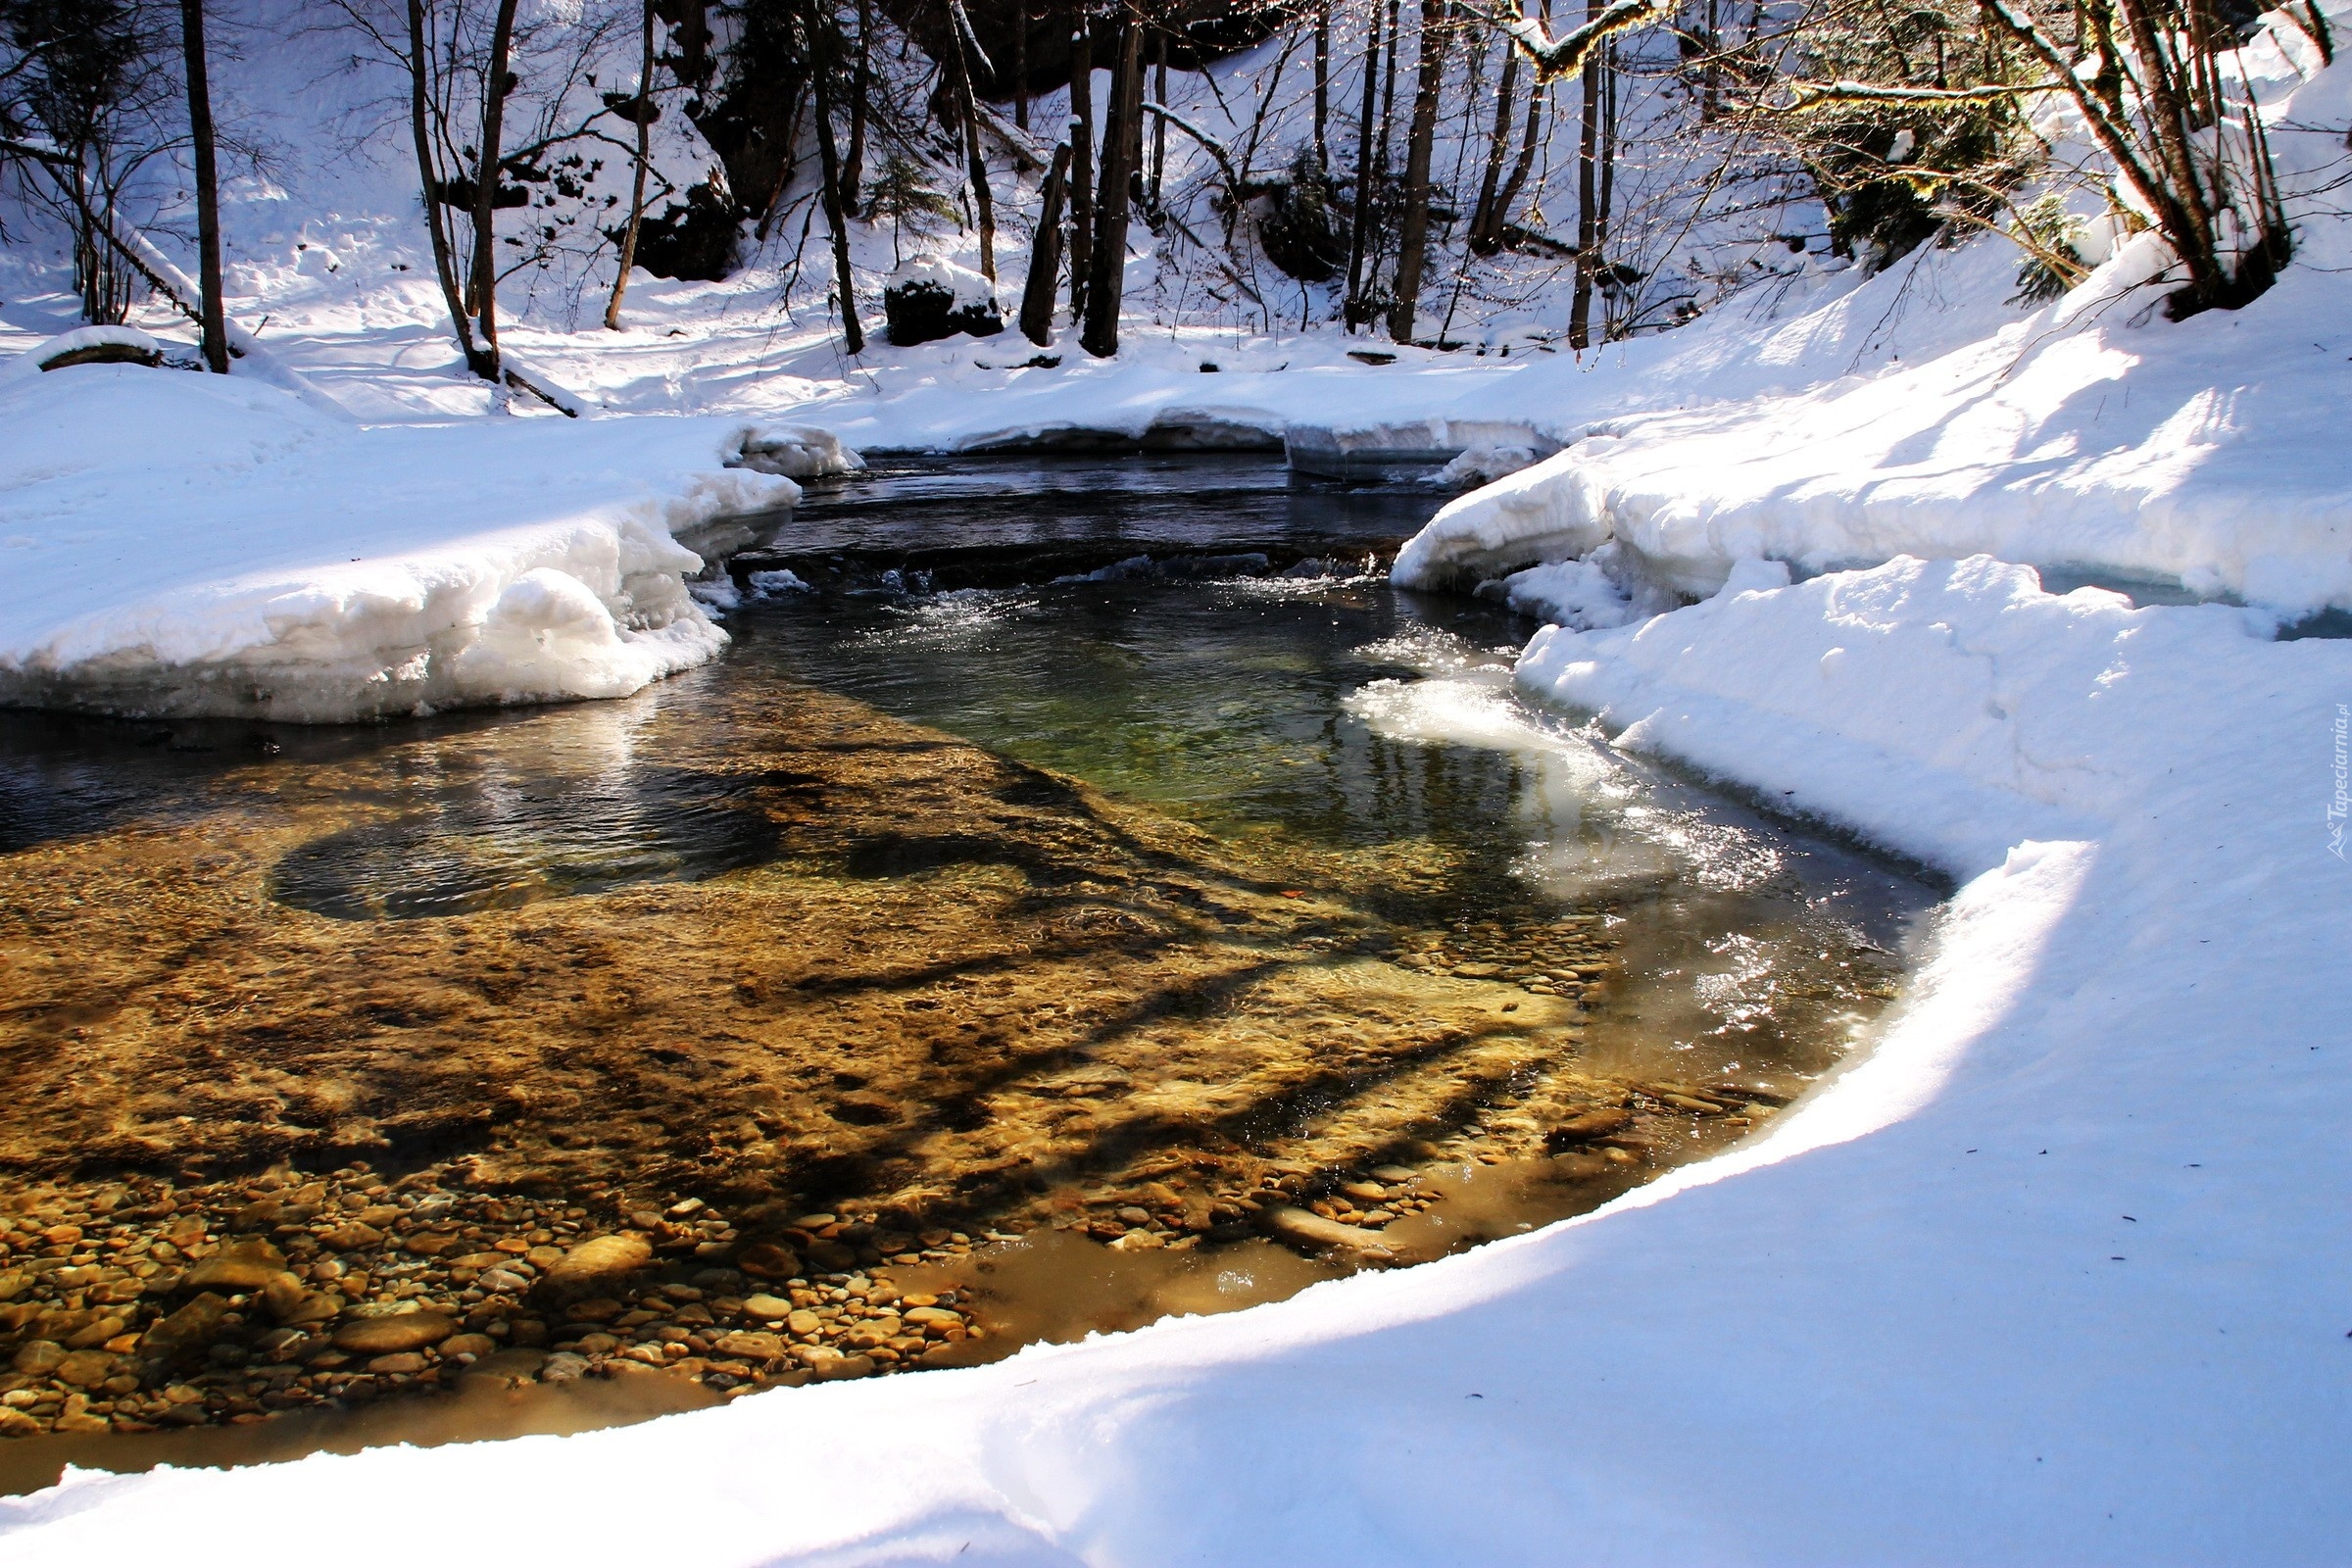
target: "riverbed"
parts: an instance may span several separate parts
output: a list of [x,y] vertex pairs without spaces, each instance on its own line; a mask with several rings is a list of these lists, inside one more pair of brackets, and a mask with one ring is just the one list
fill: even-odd
[[[1393,591],[1379,565],[1438,503],[1420,486],[1306,486],[1258,459],[889,466],[808,504],[701,586],[734,639],[722,660],[625,701],[340,729],[0,714],[0,947],[13,977],[0,1041],[16,1092],[0,1114],[5,1199],[11,1483],[36,1485],[61,1462],[130,1465],[583,1425],[799,1381],[941,1367],[1170,1313],[1244,1307],[1359,1266],[1401,1266],[1588,1208],[1760,1128],[1862,1043],[1937,891],[1902,869],[1612,751],[1589,728],[1513,694],[1508,662],[1532,626],[1491,603]],[[353,1324],[427,1313],[447,1329],[412,1348],[364,1354]],[[157,1328],[211,1293],[215,1320],[177,1349]],[[568,1260],[595,1243],[625,1243],[629,1266],[565,1275]]]

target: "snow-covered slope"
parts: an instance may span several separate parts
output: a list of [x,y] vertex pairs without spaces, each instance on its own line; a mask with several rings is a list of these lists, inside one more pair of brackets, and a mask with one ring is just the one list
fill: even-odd
[[2247,52],[2275,122],[2281,179],[2295,222],[2296,257],[2277,285],[2244,309],[2169,321],[2163,312],[2163,252],[2153,232],[2130,240],[2064,300],[2029,313],[2000,305],[2015,255],[1997,244],[1918,252],[1884,276],[1764,331],[1750,353],[1734,348],[1719,318],[1684,345],[1678,333],[1635,351],[1660,357],[1633,373],[1593,377],[1647,394],[1639,406],[1592,395],[1550,402],[1545,413],[1569,449],[1449,505],[1396,562],[1400,583],[1472,582],[1540,561],[1584,556],[1614,539],[1613,570],[1696,595],[1714,591],[1737,561],[1768,557],[1807,570],[1883,561],[1896,554],[1952,557],[1986,552],[2009,561],[2176,581],[2199,595],[2232,595],[2293,614],[2352,605],[2352,466],[2338,438],[2352,340],[2352,232],[2331,195],[2348,171],[2341,126],[2352,117],[2352,68],[2340,65],[2309,76],[2269,37]]

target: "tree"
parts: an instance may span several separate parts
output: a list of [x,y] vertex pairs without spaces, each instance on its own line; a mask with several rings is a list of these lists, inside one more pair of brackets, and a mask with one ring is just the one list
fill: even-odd
[[1072,147],[1066,140],[1056,146],[1042,195],[1042,208],[1033,243],[1031,262],[1025,284],[1019,318],[1020,329],[1029,340],[1042,347],[1050,345],[1057,278],[1062,250],[1064,194],[1072,161]]
[[638,89],[630,117],[636,123],[636,142],[629,213],[618,256],[615,278],[603,322],[609,330],[619,330],[619,313],[635,258],[643,220],[651,126],[657,115],[652,88],[655,63],[655,0],[644,0],[641,9],[642,36]]
[[1427,233],[1431,195],[1431,161],[1450,26],[1448,0],[1422,0],[1417,81],[1408,143],[1403,211],[1400,221],[1398,265],[1390,324],[1391,339],[1406,343],[1414,337],[1421,278],[1426,261]]
[[832,120],[831,84],[837,50],[835,19],[829,15],[812,21],[812,74],[816,129],[819,151],[821,195],[834,259],[837,300],[847,352],[854,355],[863,352],[864,340],[857,306],[855,279],[850,250],[843,170],[837,154]]
[[201,351],[209,370],[222,375],[228,373],[228,352],[222,297],[222,268],[220,224],[216,138],[211,107],[204,28],[203,0],[181,0],[182,38],[198,213],[201,303]]
[[498,382],[502,368],[497,334],[496,291],[498,282],[495,215],[502,175],[505,104],[510,91],[509,72],[517,0],[499,0],[484,72],[479,154],[473,193],[473,254],[469,298],[487,369],[484,378]]
[[1142,90],[1141,49],[1143,28],[1132,17],[1121,22],[1109,109],[1105,120],[1096,210],[1097,228],[1092,241],[1092,267],[1081,344],[1089,354],[1101,359],[1116,355],[1118,343],[1118,319],[1122,305],[1132,183],[1141,149]]

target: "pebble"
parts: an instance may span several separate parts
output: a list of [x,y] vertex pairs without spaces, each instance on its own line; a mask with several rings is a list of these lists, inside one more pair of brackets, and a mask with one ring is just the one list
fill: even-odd
[[341,1326],[332,1337],[336,1348],[357,1354],[381,1355],[424,1348],[446,1340],[456,1333],[458,1324],[445,1313],[429,1310],[359,1319]]
[[1298,1207],[1281,1206],[1267,1211],[1264,1217],[1270,1229],[1283,1238],[1318,1250],[1337,1248],[1367,1258],[1389,1258],[1394,1256],[1392,1250],[1376,1235]]
[[571,1248],[545,1275],[545,1285],[558,1292],[590,1287],[639,1270],[654,1258],[652,1244],[643,1235],[613,1234],[596,1237]]
[[742,1303],[742,1310],[745,1316],[760,1320],[774,1320],[790,1318],[795,1309],[791,1300],[760,1292],[745,1298]]
[[248,1241],[228,1244],[195,1265],[180,1281],[181,1290],[213,1290],[235,1294],[263,1289],[285,1270],[285,1256],[273,1246],[266,1242]]
[[1585,1112],[1557,1124],[1546,1133],[1546,1142],[1557,1148],[1592,1142],[1621,1132],[1631,1126],[1634,1118],[1630,1112],[1620,1108],[1605,1107]]
[[754,1278],[769,1280],[785,1280],[799,1275],[802,1267],[801,1258],[789,1248],[769,1239],[752,1242],[742,1250],[737,1261],[741,1271]]
[[746,1331],[735,1331],[721,1337],[713,1347],[718,1354],[761,1361],[777,1359],[786,1353],[786,1344],[782,1338],[772,1333]]

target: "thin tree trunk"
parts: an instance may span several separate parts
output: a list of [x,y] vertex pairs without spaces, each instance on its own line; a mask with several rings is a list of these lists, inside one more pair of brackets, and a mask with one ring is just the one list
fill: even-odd
[[1362,320],[1364,271],[1372,210],[1376,197],[1372,168],[1382,14],[1377,0],[1367,8],[1369,20],[1362,74],[1362,85],[1354,177],[1353,207],[1343,316],[1349,331]]
[[1721,73],[1721,40],[1719,8],[1720,0],[1706,0],[1706,20],[1703,40],[1706,56],[1702,75],[1701,122],[1712,122],[1719,115]]
[[495,200],[501,179],[504,101],[517,0],[499,0],[483,81],[484,99],[474,193],[473,288],[482,351],[488,367],[487,379],[498,381],[500,369],[496,316]]
[[215,131],[210,103],[202,0],[181,0],[182,28],[198,214],[203,358],[212,373],[228,373],[228,356],[222,299],[222,275]]
[[[1153,120],[1147,210],[1155,215],[1161,209],[1166,146],[1166,123],[1163,117]],[[1153,101],[1165,110],[1168,100],[1167,46],[1165,34],[1155,32],[1152,41],[1154,55]]]
[[1497,85],[1496,110],[1480,189],[1467,236],[1467,246],[1474,255],[1487,256],[1497,251],[1500,220],[1497,205],[1503,168],[1506,163],[1513,121],[1519,49],[1505,42],[1503,67]]
[[483,353],[474,336],[460,280],[455,247],[441,198],[441,182],[434,157],[428,120],[430,55],[427,50],[424,0],[408,0],[407,12],[410,39],[411,110],[412,130],[436,274],[463,354],[470,369],[482,378],[496,380],[496,362]]
[[1094,150],[1095,120],[1092,95],[1092,46],[1091,20],[1083,3],[1076,12],[1071,40],[1070,121],[1067,129],[1071,147],[1069,263],[1069,310],[1072,322],[1084,320],[1093,255],[1095,155]]
[[1063,209],[1072,159],[1072,145],[1067,140],[1056,146],[1044,188],[1042,205],[1020,310],[1019,324],[1024,336],[1040,347],[1050,346],[1063,241]]
[[1497,249],[1501,248],[1510,223],[1511,215],[1531,173],[1542,142],[1547,85],[1539,74],[1530,87],[1528,110],[1520,151],[1495,204],[1491,228],[1492,241]]
[[[1596,268],[1598,204],[1595,180],[1601,112],[1602,67],[1597,50],[1585,65],[1581,80],[1581,130],[1578,165],[1578,230],[1569,333],[1570,346],[1579,351],[1589,346],[1591,302]],[[1605,0],[1588,0],[1588,19],[1597,18]]]
[[849,137],[840,185],[845,206],[851,215],[861,214],[862,173],[866,145],[870,79],[870,39],[872,27],[872,0],[858,0],[858,35],[851,86],[851,100],[849,110]]
[[609,330],[618,330],[621,305],[634,262],[641,228],[650,146],[650,125],[653,110],[652,90],[655,62],[655,21],[654,0],[643,0],[641,23],[641,70],[636,114],[637,128],[631,202],[618,262],[618,270],[603,322]]
[[1447,0],[1422,0],[1418,68],[1405,172],[1405,203],[1401,217],[1396,293],[1390,323],[1390,336],[1396,342],[1411,342],[1417,323],[1418,297],[1426,256],[1433,150],[1449,26]]
[[1014,97],[1014,122],[1017,128],[1025,130],[1029,129],[1029,95],[1027,54],[1027,38],[1030,20],[1025,0],[1015,6],[1011,51]]
[[1328,140],[1329,99],[1331,58],[1331,0],[1318,0],[1315,16],[1314,38],[1313,146],[1318,169],[1328,173],[1330,167]]
[[950,0],[950,20],[953,46],[950,55],[952,86],[963,124],[968,181],[972,195],[980,248],[980,271],[992,284],[996,281],[993,191],[989,181],[982,131],[965,36],[969,24],[960,0]]
[[1122,22],[1110,102],[1105,120],[1096,216],[1097,221],[1082,347],[1098,359],[1116,355],[1130,212],[1134,149],[1140,146],[1142,27],[1131,19]]
[[858,311],[848,230],[848,209],[842,192],[842,171],[832,124],[832,108],[828,86],[832,64],[830,17],[817,21],[812,30],[816,36],[812,65],[814,111],[820,167],[821,198],[830,232],[838,300],[845,344],[850,355],[861,354],[865,342]]

